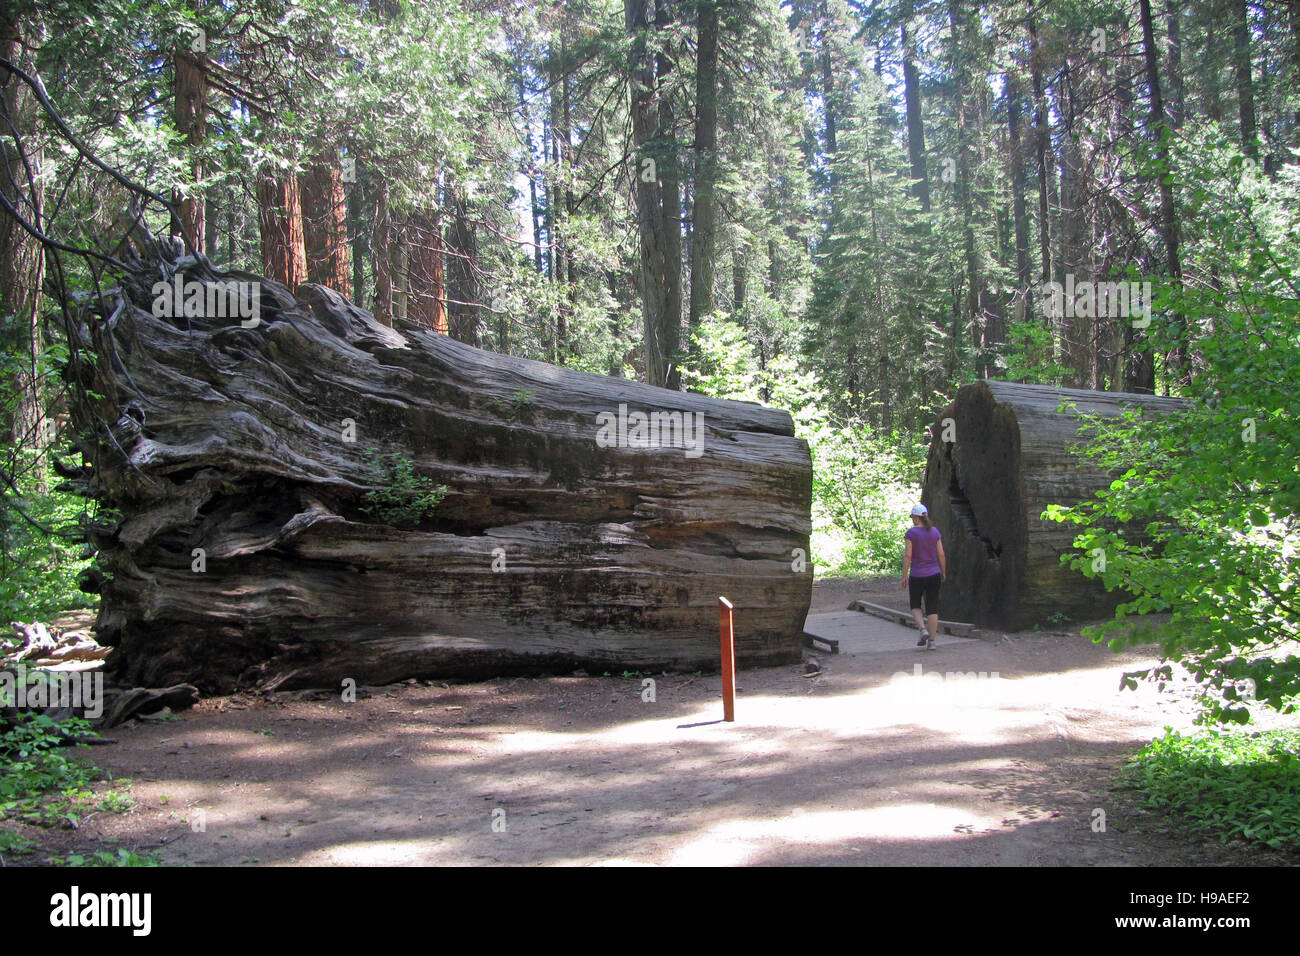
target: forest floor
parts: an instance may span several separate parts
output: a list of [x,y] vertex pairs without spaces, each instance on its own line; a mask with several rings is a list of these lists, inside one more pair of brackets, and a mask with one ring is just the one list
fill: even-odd
[[[325,692],[208,698],[191,711],[117,728],[87,758],[120,780],[98,786],[128,791],[135,806],[125,813],[96,813],[73,830],[16,829],[40,847],[30,862],[111,846],[157,853],[167,865],[536,864],[1172,865],[1295,864],[1295,857],[1263,848],[1196,838],[1139,806],[1137,795],[1121,787],[1117,774],[1126,757],[1168,726],[1189,729],[1195,712],[1187,689],[1118,691],[1120,674],[1152,656],[1096,646],[1074,632],[1001,634],[926,651],[887,651],[850,657],[817,653],[821,673],[806,677],[804,664],[739,673],[736,721],[722,724],[718,675],[655,675],[654,701],[643,700],[643,675],[521,677],[460,684],[418,682],[364,689],[353,704]],[[894,604],[902,597],[892,579],[822,581],[814,592],[813,612],[842,610],[853,597]],[[921,661],[927,671],[998,672],[999,679],[891,680]]]

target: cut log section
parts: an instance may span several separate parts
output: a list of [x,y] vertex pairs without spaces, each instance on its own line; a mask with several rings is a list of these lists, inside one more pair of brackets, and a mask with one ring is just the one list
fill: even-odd
[[[930,509],[932,521],[943,532],[949,572],[940,596],[943,613],[983,626],[1014,630],[1042,625],[1061,615],[1073,621],[1097,619],[1110,613],[1125,596],[1122,592],[1106,593],[1101,584],[1060,563],[1079,531],[1075,525],[1042,520],[1041,515],[1049,504],[1074,505],[1108,485],[1112,477],[1079,452],[1079,413],[1115,417],[1134,406],[1146,414],[1168,414],[1183,407],[1181,400],[1128,393],[1110,393],[982,380],[962,388],[934,425],[921,500]],[[1076,410],[1057,410],[1071,402]]]
[[[114,676],[145,687],[190,683],[209,693],[249,686],[300,687],[566,669],[693,669],[717,667],[716,603],[722,593],[736,603],[737,656],[744,667],[799,661],[811,595],[809,450],[785,411],[661,389],[483,351],[413,326],[386,327],[327,288],[304,283],[297,291],[247,273],[216,274],[203,259],[154,262],[85,306],[72,338],[95,355],[95,365],[68,367],[82,397],[77,413],[94,472],[85,489],[120,514],[90,527],[100,569],[87,584],[103,596],[96,630]],[[395,464],[408,463],[416,478],[447,486],[445,500],[408,521],[376,515],[374,496],[403,484]]]

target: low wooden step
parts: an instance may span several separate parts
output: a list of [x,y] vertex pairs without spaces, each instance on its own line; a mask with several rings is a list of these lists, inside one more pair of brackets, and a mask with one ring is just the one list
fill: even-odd
[[[915,626],[910,611],[901,611],[862,600],[855,600],[849,604],[847,609],[867,613],[908,626]],[[967,623],[939,620],[939,627],[946,634],[979,639],[983,637],[981,629],[975,625]]]
[[804,646],[815,649],[817,644],[824,645],[827,650],[833,654],[839,654],[839,641],[835,639],[825,638],[805,631],[803,636],[804,638]]

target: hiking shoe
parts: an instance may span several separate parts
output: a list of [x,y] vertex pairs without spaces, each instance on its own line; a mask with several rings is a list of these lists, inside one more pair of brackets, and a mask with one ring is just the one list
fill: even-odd
[[921,647],[932,641],[932,639],[927,629],[922,629],[921,634],[916,646]]

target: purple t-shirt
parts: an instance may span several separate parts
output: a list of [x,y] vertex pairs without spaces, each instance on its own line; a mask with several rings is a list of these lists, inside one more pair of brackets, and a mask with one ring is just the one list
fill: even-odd
[[927,577],[940,574],[941,570],[938,560],[938,544],[943,538],[938,529],[933,527],[927,530],[923,525],[915,525],[905,533],[905,540],[912,541],[912,561],[910,575],[914,577]]

